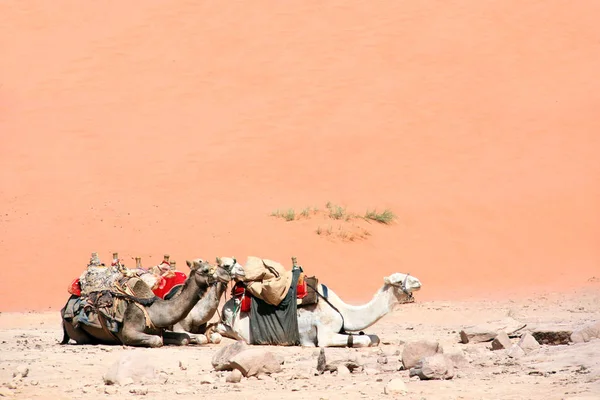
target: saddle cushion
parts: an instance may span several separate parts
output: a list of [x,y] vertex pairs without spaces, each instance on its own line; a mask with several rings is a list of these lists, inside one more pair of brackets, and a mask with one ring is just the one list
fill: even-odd
[[175,271],[172,276],[168,277],[160,277],[162,278],[159,284],[153,291],[154,294],[164,300],[166,295],[167,296],[175,286],[183,285],[187,278],[186,274],[182,272]]

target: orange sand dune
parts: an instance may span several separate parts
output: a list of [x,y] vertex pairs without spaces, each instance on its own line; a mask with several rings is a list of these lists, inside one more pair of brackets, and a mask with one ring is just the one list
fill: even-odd
[[[584,284],[592,275],[600,276],[600,24],[599,1],[334,1],[268,2],[110,1],[91,3],[60,1],[0,2],[0,258],[3,262],[0,283],[0,310],[58,309],[67,298],[67,283],[82,271],[92,251],[98,251],[106,262],[113,250],[128,258],[141,255],[145,264],[157,263],[166,251],[183,267],[185,258],[257,255],[290,264],[291,255],[350,302],[365,301],[382,284],[384,275],[401,270],[419,277],[424,284],[419,300],[500,295],[539,288],[562,289]],[[334,241],[315,233],[317,220],[286,221],[268,216],[276,208],[322,206],[329,200],[362,214],[368,208],[391,208],[399,217],[393,226],[370,225],[371,237],[357,242]]]

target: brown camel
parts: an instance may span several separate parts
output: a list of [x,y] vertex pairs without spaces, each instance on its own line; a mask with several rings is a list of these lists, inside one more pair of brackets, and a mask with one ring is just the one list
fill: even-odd
[[[188,263],[191,270],[189,275],[179,294],[170,300],[164,300],[156,298],[149,300],[126,297],[127,305],[123,318],[123,322],[118,332],[113,333],[107,329],[97,328],[82,324],[77,327],[73,326],[73,320],[64,318],[66,305],[61,311],[64,335],[62,344],[68,343],[70,338],[79,344],[122,344],[131,346],[150,347],[159,347],[164,344],[183,345],[190,343],[190,336],[186,333],[165,331],[186,316],[194,306],[206,293],[210,285],[216,281],[230,281],[229,271],[223,268],[218,268],[212,273],[210,264],[199,259]],[[148,317],[150,324],[147,323],[146,314]]]

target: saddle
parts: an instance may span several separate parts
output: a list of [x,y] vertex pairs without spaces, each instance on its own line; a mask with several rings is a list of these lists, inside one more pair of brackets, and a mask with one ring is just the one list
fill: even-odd
[[[297,307],[303,307],[319,303],[318,302],[318,293],[317,295],[318,279],[314,276],[309,277],[302,271],[299,276],[298,283],[296,287],[297,291],[296,299],[297,299]],[[240,312],[250,312],[251,308],[252,300],[255,296],[247,289],[247,285],[243,281],[238,281],[233,287],[231,291],[231,296],[238,299],[240,302]]]

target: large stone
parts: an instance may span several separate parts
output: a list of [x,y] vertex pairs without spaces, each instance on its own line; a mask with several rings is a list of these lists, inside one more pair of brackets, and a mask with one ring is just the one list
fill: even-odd
[[243,351],[231,358],[231,365],[235,368],[240,370],[245,377],[253,376],[257,376],[261,374],[268,374],[277,373],[282,371],[282,363],[284,362],[271,352],[260,348],[252,348]]
[[105,385],[121,385],[123,386],[134,383],[145,383],[157,380],[157,372],[154,366],[145,354],[132,351],[127,351],[114,363],[109,367],[108,371],[104,374],[103,378]]
[[469,361],[466,357],[463,351],[454,351],[447,354],[451,361],[452,359],[453,365],[457,368],[461,368],[465,367],[469,365]]
[[488,342],[493,340],[501,330],[507,333],[509,337],[525,327],[526,325],[512,318],[508,317],[499,321],[495,321],[477,325],[468,326],[459,332],[460,337],[462,344],[473,343]]
[[415,366],[419,360],[425,357],[433,355],[439,353],[443,353],[443,349],[438,342],[425,340],[419,341],[406,343],[404,349],[402,353],[402,363],[405,369],[409,369]]
[[509,349],[512,345],[512,343],[508,335],[504,331],[500,331],[497,335],[493,340],[491,344],[491,346],[492,350],[496,350]]
[[518,344],[521,349],[527,354],[535,350],[539,349],[540,345],[532,335],[528,332],[527,332],[520,339]]
[[518,359],[524,356],[525,354],[524,350],[517,344],[513,344],[509,350],[508,348],[507,355],[512,358],[517,359]]
[[384,388],[384,392],[385,394],[394,395],[403,395],[407,393],[407,389],[406,385],[403,380],[399,378],[395,378],[395,379],[390,380],[386,386]]
[[600,338],[600,321],[593,323],[586,326],[573,332],[571,336],[570,335],[570,340],[575,343],[580,343],[589,342],[590,340]]
[[325,369],[327,371],[333,372],[337,371],[339,366],[343,366],[347,368],[350,372],[354,372],[354,370],[359,370],[363,368],[363,364],[358,358],[358,357],[350,355],[346,357],[333,360],[327,363]]
[[234,369],[234,370],[230,372],[228,376],[226,378],[226,382],[229,383],[238,383],[241,381],[242,375],[241,371],[237,370],[239,369]]
[[215,370],[220,371],[233,370],[234,368],[231,362],[232,358],[238,354],[248,349],[248,347],[245,342],[241,341],[237,341],[237,342],[222,348],[214,354],[211,362]]
[[569,343],[571,338],[572,330],[565,327],[557,326],[555,327],[549,326],[545,327],[540,327],[531,330],[531,335],[535,338],[538,343],[545,345],[565,345]]
[[317,364],[317,371],[321,373],[322,373],[325,371],[326,367],[326,361],[325,352],[324,348],[321,348],[319,352]]
[[409,377],[417,376],[422,380],[439,380],[450,379],[454,377],[454,366],[452,360],[445,354],[439,353],[432,356],[426,357],[420,360],[415,367],[411,368],[409,372]]

